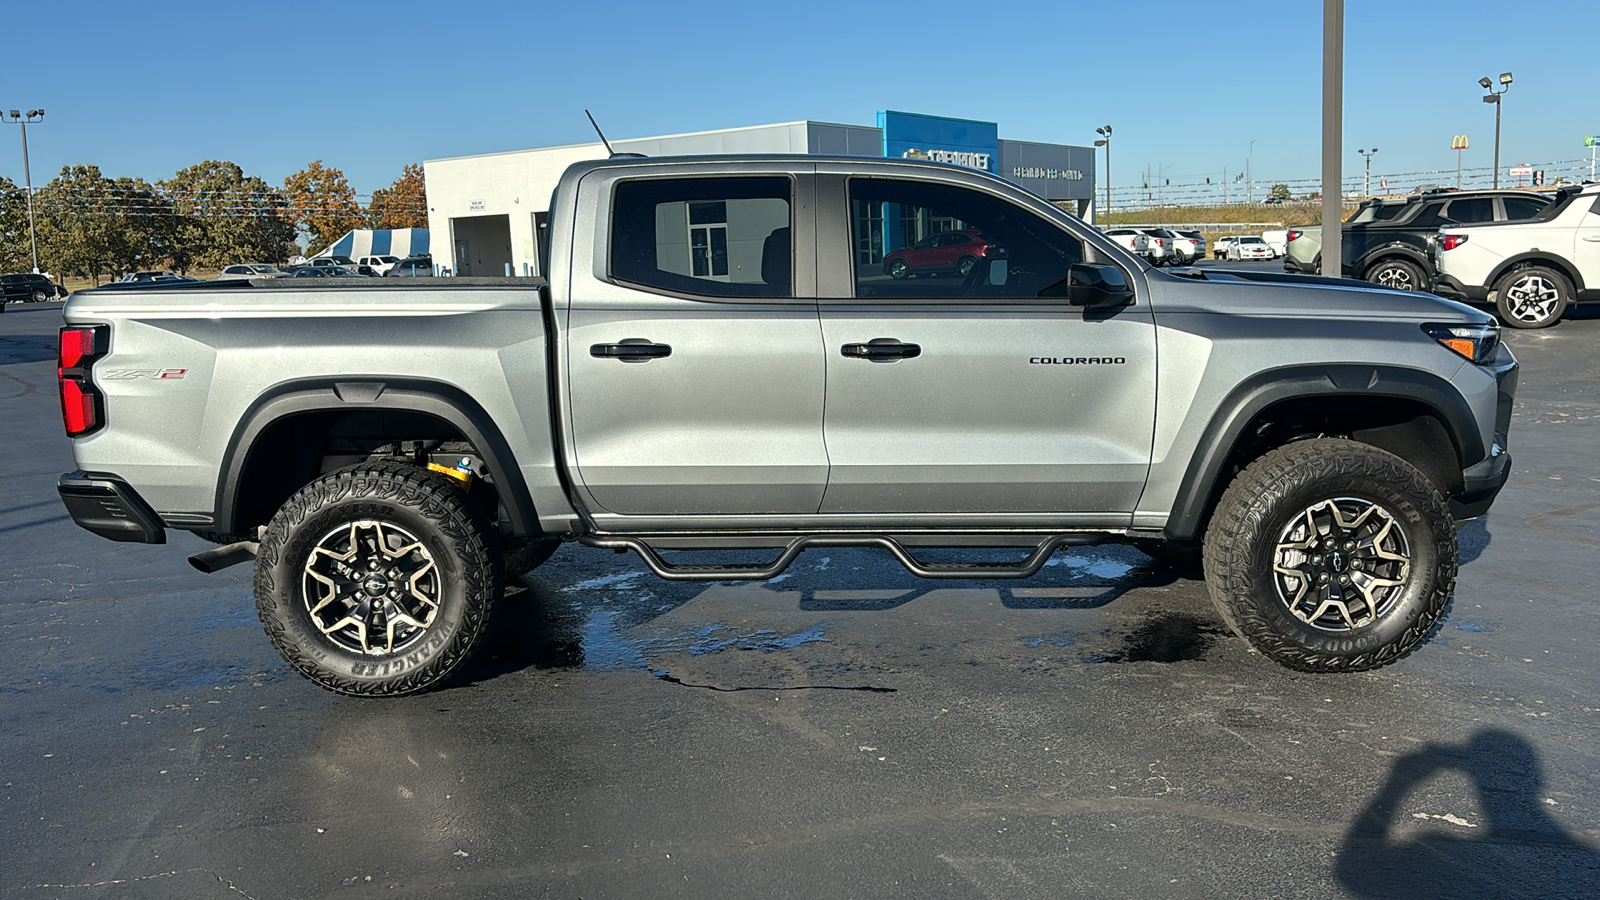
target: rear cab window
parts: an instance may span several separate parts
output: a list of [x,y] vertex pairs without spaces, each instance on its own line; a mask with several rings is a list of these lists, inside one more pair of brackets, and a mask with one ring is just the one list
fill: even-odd
[[793,180],[782,176],[648,179],[618,182],[614,188],[610,235],[610,278],[629,285],[675,293],[725,298],[791,298],[793,246],[791,219]]

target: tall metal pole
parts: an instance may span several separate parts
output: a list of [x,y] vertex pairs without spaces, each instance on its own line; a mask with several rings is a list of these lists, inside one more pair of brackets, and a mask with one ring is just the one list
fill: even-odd
[[1111,150],[1111,133],[1108,126],[1106,137],[1106,168],[1107,190],[1107,224],[1109,224],[1109,218],[1112,212],[1112,187],[1110,162]]
[[32,272],[38,275],[39,269],[37,247],[35,235],[35,222],[31,184],[31,172],[29,162],[26,134],[26,121],[20,122],[25,172],[25,187],[27,194],[30,244],[33,267]]
[[1501,110],[1502,106],[1501,97],[1496,94],[1494,102],[1496,109],[1494,168],[1494,176],[1493,187],[1497,190],[1499,186],[1500,164]]
[[1324,0],[1322,131],[1322,274],[1342,278],[1342,196],[1341,183],[1343,44],[1344,0]]
[[1249,151],[1247,157],[1247,205],[1253,203],[1253,144],[1257,141],[1253,139],[1249,144]]

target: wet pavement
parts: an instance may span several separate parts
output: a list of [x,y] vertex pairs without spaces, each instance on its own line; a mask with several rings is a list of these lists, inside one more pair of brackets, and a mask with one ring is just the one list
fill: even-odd
[[812,550],[772,582],[683,586],[653,579],[634,558],[569,545],[510,591],[482,660],[443,691],[383,702],[336,697],[289,673],[259,628],[244,566],[204,577],[183,560],[206,544],[178,533],[166,548],[111,544],[74,527],[54,497],[54,478],[72,466],[59,426],[51,360],[58,305],[11,307],[0,320],[0,684],[0,897],[1221,897],[1588,897],[1600,886],[1600,637],[1593,586],[1600,543],[1600,381],[1591,347],[1600,337],[1600,309],[1543,332],[1506,335],[1525,366],[1512,438],[1516,472],[1492,513],[1463,530],[1463,567],[1452,613],[1429,646],[1374,674],[1317,677],[1288,672],[1251,653],[1216,617],[1202,585],[1128,547],[1064,548],[1036,578],[1012,582],[923,582],[872,550]]

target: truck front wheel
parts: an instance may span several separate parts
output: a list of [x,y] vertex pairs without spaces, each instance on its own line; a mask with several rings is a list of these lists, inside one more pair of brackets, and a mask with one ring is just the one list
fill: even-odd
[[254,576],[258,613],[276,648],[293,669],[329,690],[350,695],[402,695],[423,691],[447,678],[473,652],[503,585],[499,543],[485,515],[445,477],[401,463],[363,463],[323,475],[294,494],[273,517],[260,543]]
[[1243,471],[1226,490],[1211,521],[1203,548],[1209,592],[1222,618],[1258,651],[1289,668],[1310,672],[1347,672],[1374,669],[1399,659],[1427,639],[1449,607],[1458,563],[1457,534],[1444,498],[1416,468],[1392,453],[1350,440],[1325,438],[1296,442],[1266,454]]

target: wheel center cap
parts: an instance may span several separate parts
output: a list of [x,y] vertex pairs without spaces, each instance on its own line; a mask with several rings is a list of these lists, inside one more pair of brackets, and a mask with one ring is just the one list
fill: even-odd
[[1336,573],[1342,573],[1347,569],[1350,561],[1349,556],[1344,552],[1340,550],[1333,550],[1328,555],[1328,563],[1331,570]]
[[363,588],[370,595],[379,595],[385,593],[389,590],[390,584],[388,579],[380,575],[372,574],[367,577],[363,582]]

